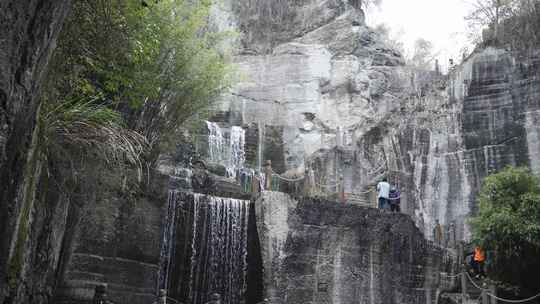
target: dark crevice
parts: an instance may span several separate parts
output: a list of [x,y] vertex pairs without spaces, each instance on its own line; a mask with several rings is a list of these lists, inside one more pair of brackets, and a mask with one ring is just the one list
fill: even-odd
[[255,203],[251,203],[248,225],[248,266],[247,281],[246,304],[255,304],[261,302],[263,299],[263,265],[259,235],[256,222]]

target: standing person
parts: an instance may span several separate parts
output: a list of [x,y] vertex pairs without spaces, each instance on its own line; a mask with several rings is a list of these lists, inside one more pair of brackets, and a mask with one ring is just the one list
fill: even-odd
[[390,185],[387,180],[387,178],[383,178],[381,182],[379,182],[377,186],[378,196],[379,209],[383,209],[384,210],[389,208],[388,203],[389,205],[389,199]]
[[400,212],[400,191],[394,186],[392,186],[390,190],[389,195],[390,208],[392,212]]
[[475,272],[476,276],[476,278],[485,277],[484,267],[484,263],[486,259],[486,257],[485,253],[481,247],[480,246],[476,246],[474,250],[473,264],[473,268]]

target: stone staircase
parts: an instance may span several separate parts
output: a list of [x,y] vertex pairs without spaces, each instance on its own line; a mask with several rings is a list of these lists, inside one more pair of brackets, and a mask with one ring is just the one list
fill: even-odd
[[[478,304],[482,303],[482,298],[481,300],[482,293],[480,289],[478,288],[467,278],[466,281],[466,295],[463,303],[466,304]],[[481,280],[477,280],[475,279],[474,281],[476,285],[481,287],[482,286],[482,282]]]
[[345,198],[347,203],[357,205],[368,207],[376,208],[377,207],[375,203],[371,200],[369,193],[364,193],[360,194],[354,193],[345,193]]
[[[480,279],[476,279],[469,277],[465,273],[465,278],[458,277],[458,281],[460,286],[459,291],[453,292],[447,292],[441,295],[436,304],[494,304],[489,297],[486,297],[486,303],[482,303],[482,290],[479,288],[487,288]],[[465,293],[463,293],[463,286],[465,286]]]

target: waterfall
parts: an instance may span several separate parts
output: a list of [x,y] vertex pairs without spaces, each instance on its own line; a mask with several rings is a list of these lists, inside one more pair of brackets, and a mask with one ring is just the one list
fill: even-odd
[[230,154],[229,163],[227,169],[229,177],[235,177],[238,169],[243,168],[245,161],[245,153],[244,149],[245,145],[245,131],[242,127],[232,126],[230,134]]
[[167,289],[168,283],[168,276],[171,262],[173,254],[173,246],[175,239],[176,210],[176,206],[178,199],[178,194],[179,192],[175,190],[171,190],[168,195],[168,199],[167,210],[165,218],[165,223],[162,235],[160,253],[160,264],[158,282],[158,289]]
[[224,160],[225,150],[225,141],[222,130],[217,123],[207,121],[206,123],[209,131],[208,140],[209,147],[208,152],[208,156],[211,161],[215,163],[220,163]]
[[231,127],[229,137],[229,145],[227,146],[223,131],[217,123],[207,121],[206,123],[209,131],[208,140],[208,157],[210,162],[222,164],[226,167],[227,175],[229,177],[235,178],[239,169],[243,168],[245,161],[245,131],[243,128],[236,126]]
[[169,207],[169,214],[166,218],[172,222],[166,226],[163,239],[167,244],[162,246],[162,264],[160,276],[160,288],[168,288],[170,296],[183,303],[198,304],[207,303],[209,294],[216,293],[221,295],[223,304],[240,304],[245,303],[245,294],[247,286],[247,259],[248,219],[250,203],[249,201],[195,194],[181,193],[172,190],[169,196],[169,203],[176,207]]
[[263,159],[264,155],[263,157],[264,146],[266,126],[260,122],[259,122],[257,126],[258,126],[258,146],[257,150],[258,154],[257,161],[257,168],[260,172],[262,168],[264,160]]

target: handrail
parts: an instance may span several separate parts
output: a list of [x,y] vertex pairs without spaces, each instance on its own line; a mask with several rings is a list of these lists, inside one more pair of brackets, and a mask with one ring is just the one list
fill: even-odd
[[485,291],[490,289],[483,288],[477,285],[474,281],[470,276],[468,272],[464,272],[467,276],[469,280],[472,284],[475,287],[480,290]]
[[305,179],[305,176],[300,177],[295,179],[292,179],[286,178],[277,173],[272,169],[272,173],[279,178],[285,181],[291,182],[295,182],[300,181]]
[[540,293],[528,298],[519,300],[514,300],[501,298],[489,292],[490,289],[483,288],[478,286],[470,276],[468,272],[464,272],[467,276],[469,280],[473,285],[475,287],[483,292],[489,296],[500,301],[501,301],[509,303],[522,303],[530,301],[540,297]]
[[167,296],[166,299],[167,303],[170,299],[171,300],[175,303],[179,304],[183,304],[182,303],[175,299]]
[[339,182],[334,184],[328,184],[326,185],[317,183],[316,181],[315,183],[316,185],[321,187],[330,188],[336,187],[339,186],[340,183]]
[[540,297],[540,293],[536,294],[536,295],[525,299],[517,300],[504,299],[492,294],[488,292],[486,292],[487,295],[491,297],[500,301],[511,303],[522,303],[530,301]]

